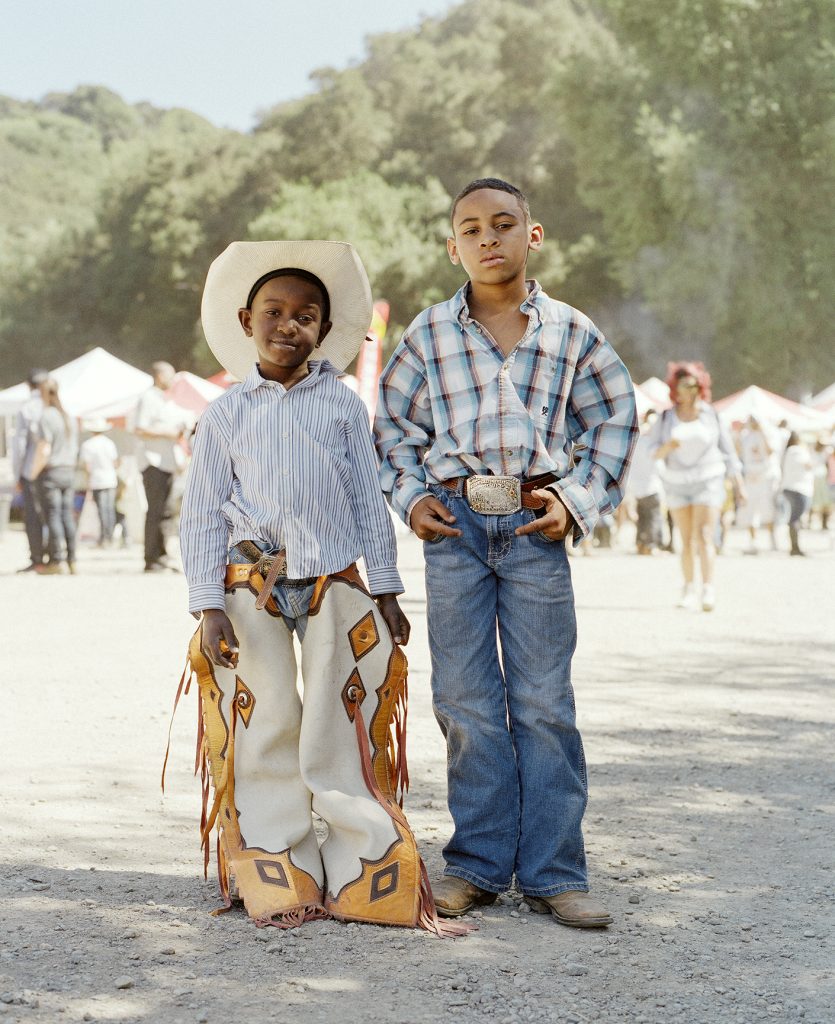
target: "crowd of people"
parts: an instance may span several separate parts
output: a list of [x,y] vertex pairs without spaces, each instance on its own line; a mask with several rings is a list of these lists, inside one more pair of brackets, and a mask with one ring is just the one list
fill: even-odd
[[[711,379],[701,362],[670,363],[667,380],[672,405],[660,413],[651,409],[644,416],[627,484],[626,498],[620,514],[635,521],[637,554],[650,555],[659,550],[673,551],[675,535],[680,552],[684,587],[678,603],[681,608],[712,610],[716,600],[713,580],[715,553],[721,551],[729,524],[746,530],[748,542],[744,553],[754,556],[761,551],[759,531],[765,531],[771,550],[780,550],[779,527],[786,524],[790,556],[804,556],[799,530],[815,515],[822,530],[826,530],[835,495],[835,449],[830,437],[819,437],[812,446],[784,421],[771,427],[753,416],[727,429],[711,404]],[[669,523],[665,530],[663,513],[666,507]],[[698,566],[701,588],[696,584]]]
[[[603,516],[575,550],[589,555],[595,546],[608,549],[627,523],[632,522],[637,555],[680,551],[684,587],[678,603],[682,608],[711,610],[715,604],[713,564],[731,526],[747,531],[746,555],[755,555],[766,549],[803,557],[801,530],[817,527],[826,532],[835,499],[835,443],[825,435],[811,442],[785,423],[769,424],[753,416],[726,429],[711,405],[711,378],[701,363],[683,362],[668,366],[671,407],[644,413],[626,485],[625,500],[615,515]],[[57,382],[44,370],[32,370],[28,379],[31,396],[18,413],[12,449],[13,476],[21,496],[24,523],[30,550],[30,562],[18,571],[42,574],[76,573],[79,506],[82,495],[89,494],[98,515],[97,546],[130,545],[126,509],[131,467],[140,472],[146,507],[144,522],[144,570],[150,573],[179,571],[179,560],[168,553],[166,538],[177,532],[178,480],[188,464],[192,418],[165,397],[176,373],[167,361],[152,364],[153,385],[140,399],[131,425],[135,460],[125,463],[109,433],[112,425],[101,417],[79,423],[63,409]]]

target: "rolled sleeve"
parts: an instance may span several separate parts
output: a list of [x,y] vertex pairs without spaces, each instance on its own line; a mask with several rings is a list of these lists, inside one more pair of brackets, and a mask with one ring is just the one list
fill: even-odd
[[621,502],[630,459],[638,438],[638,424],[633,384],[626,368],[603,336],[591,329],[578,361],[566,416],[566,433],[576,452],[576,463],[566,476],[552,487],[574,517],[577,527],[574,532],[575,543],[592,532],[600,517],[614,510]]
[[368,425],[367,413],[363,405],[352,422],[348,440],[349,456],[352,468],[354,513],[361,541],[371,595],[386,593],[403,593],[404,588],[396,567],[397,557],[396,539],[390,513],[381,490],[376,459]]
[[380,460],[379,483],[398,514],[409,527],[411,512],[417,502],[427,494],[423,457],[433,438],[432,415],[424,365],[418,353],[412,346],[407,331],[381,376],[374,429],[377,452]]
[[189,612],[212,608],[225,609],[225,576],[229,527],[222,510],[231,493],[233,473],[229,449],[216,407],[210,407],[201,420],[195,437],[192,458],[182,504],[180,528],[180,539],[184,568],[189,587]]

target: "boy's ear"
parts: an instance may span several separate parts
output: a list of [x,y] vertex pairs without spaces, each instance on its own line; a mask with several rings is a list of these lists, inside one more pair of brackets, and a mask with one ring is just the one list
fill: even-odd
[[447,240],[447,250],[450,260],[453,265],[459,265],[460,261],[455,240],[454,238],[450,237]]
[[326,321],[321,324],[318,339],[315,347],[319,347],[326,336],[329,332],[332,326],[332,322]]
[[530,225],[529,246],[529,250],[535,252],[540,250],[544,240],[544,229],[540,223],[533,223]]
[[247,337],[252,337],[251,320],[251,309],[244,307],[238,309],[238,318]]

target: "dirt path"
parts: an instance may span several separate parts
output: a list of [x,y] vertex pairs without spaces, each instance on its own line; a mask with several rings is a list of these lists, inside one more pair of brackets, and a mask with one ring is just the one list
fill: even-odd
[[[736,536],[719,567],[717,611],[710,615],[673,609],[678,575],[672,557],[641,559],[618,552],[573,560],[580,628],[574,685],[590,769],[591,797],[586,828],[592,884],[617,921],[606,933],[579,933],[525,912],[512,892],[478,918],[478,933],[447,943],[418,932],[323,922],[290,933],[255,929],[240,912],[212,919],[216,884],[202,882],[196,825],[200,793],[192,776],[194,702],[186,699],[175,724],[166,797],[159,795],[159,774],[171,704],[192,622],[184,613],[184,583],[176,576],[142,576],[138,552],[82,552],[79,577],[30,578],[12,575],[25,560],[22,534],[13,530],[0,539],[0,599],[6,631],[0,721],[4,809],[0,848],[0,1022],[317,1022],[527,1021],[702,1022],[802,1021],[829,1024],[835,1019],[833,928],[835,689],[835,554],[822,535],[809,535],[807,560],[772,553],[743,558]],[[447,830],[443,747],[429,705],[420,547],[408,538],[400,547],[413,626],[409,747],[412,790],[406,806],[431,872],[437,874]]]

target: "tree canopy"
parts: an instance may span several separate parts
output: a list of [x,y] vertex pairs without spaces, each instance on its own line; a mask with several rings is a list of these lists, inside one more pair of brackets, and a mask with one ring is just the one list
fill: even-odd
[[309,96],[267,109],[250,135],[217,128],[191,112],[130,105],[105,88],[90,85],[28,103],[0,98],[0,347],[5,384],[20,378],[31,363],[54,365],[99,344],[141,366],[161,357],[200,372],[215,368],[199,329],[200,294],[209,262],[233,238],[340,237],[358,245],[377,296],[392,303],[390,342],[423,306],[450,294],[464,281],[444,253],[450,197],[471,179],[495,173],[529,193],[533,215],[545,225],[547,244],[529,266],[548,291],[588,312],[615,344],[636,377],[662,372],[667,358],[701,357],[712,370],[718,394],[752,382],[795,396],[830,384],[835,375],[833,260],[835,165],[835,6],[828,0],[468,0],[413,30],[371,37],[365,60],[349,69],[316,71]]

